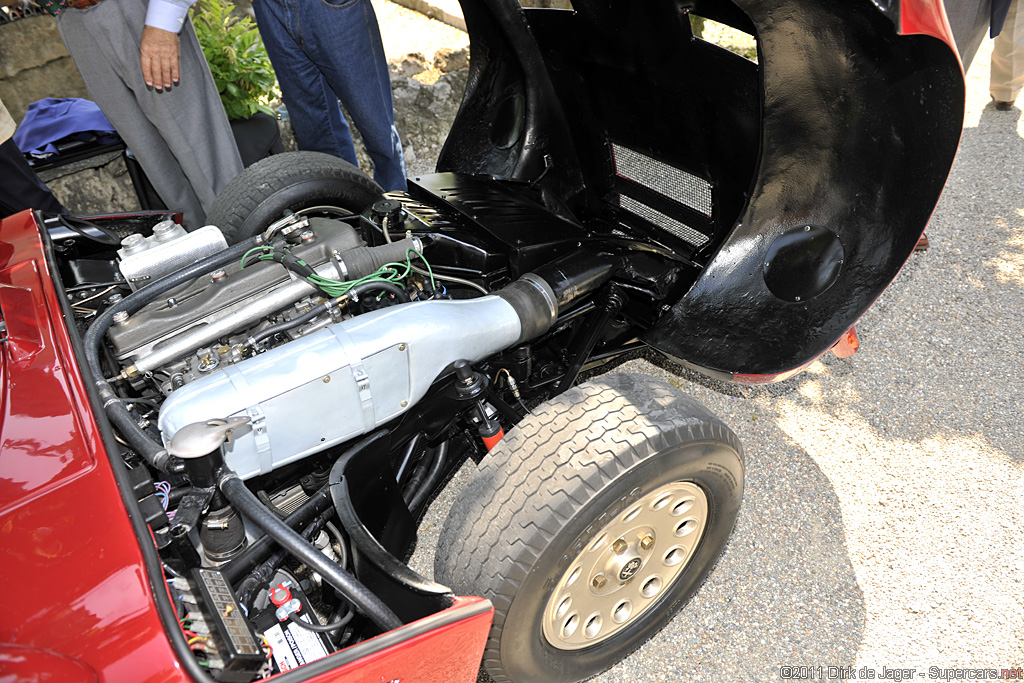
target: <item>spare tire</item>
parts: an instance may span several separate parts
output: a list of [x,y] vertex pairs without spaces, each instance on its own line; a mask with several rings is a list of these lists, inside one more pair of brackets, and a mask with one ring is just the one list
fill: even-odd
[[367,175],[351,164],[332,155],[316,152],[301,151],[271,156],[252,165],[232,180],[215,201],[207,217],[207,222],[220,228],[229,244],[237,243],[262,231],[289,211],[319,207],[322,215],[348,215],[360,213],[383,195],[383,189]]

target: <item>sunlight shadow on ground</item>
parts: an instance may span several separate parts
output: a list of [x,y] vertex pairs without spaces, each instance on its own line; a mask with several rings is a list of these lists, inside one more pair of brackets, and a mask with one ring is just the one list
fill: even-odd
[[[1024,234],[1018,234],[1012,236],[1007,240],[1005,249],[1001,251],[997,257],[986,262],[986,264],[994,269],[996,277],[1002,282],[1011,282],[1024,287]],[[1017,215],[1024,223],[1024,210],[1018,208]]]
[[[841,505],[850,558],[865,595],[869,615],[863,639],[868,646],[885,638],[888,647],[908,652],[921,649],[915,642],[898,643],[901,633],[927,634],[932,650],[918,655],[922,662],[1010,660],[1019,641],[1013,628],[999,629],[996,623],[990,624],[999,636],[984,643],[970,640],[968,623],[974,619],[994,619],[1001,614],[1018,623],[1021,615],[1017,596],[1004,589],[1006,559],[1021,518],[1010,506],[1002,507],[998,526],[991,526],[993,498],[1011,494],[1014,485],[1002,492],[992,484],[1005,476],[1010,459],[981,434],[965,435],[951,431],[915,441],[884,437],[855,411],[842,409],[827,411],[803,401],[784,396],[774,406],[778,427],[809,453],[831,483]],[[893,592],[913,594],[909,612],[890,609]],[[961,583],[957,591],[939,591],[935,586],[958,582],[956,577],[970,574],[971,583]],[[890,536],[904,539],[898,551],[885,541]],[[920,621],[913,629],[906,629],[907,620]]]

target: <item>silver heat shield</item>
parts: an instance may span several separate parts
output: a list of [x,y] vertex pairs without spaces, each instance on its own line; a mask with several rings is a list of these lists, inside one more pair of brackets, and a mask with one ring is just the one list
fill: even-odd
[[441,372],[456,360],[478,361],[516,343],[522,328],[520,317],[509,303],[494,295],[466,301],[429,301],[390,307],[337,323],[255,357],[224,368],[174,391],[160,410],[159,427],[166,444],[182,426],[211,419],[248,415],[251,424],[236,431],[225,451],[226,464],[244,479],[260,475],[365,433],[405,412],[422,398]]

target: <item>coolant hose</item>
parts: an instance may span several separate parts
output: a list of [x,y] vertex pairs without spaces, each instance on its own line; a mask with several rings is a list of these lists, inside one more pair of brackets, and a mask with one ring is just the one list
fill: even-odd
[[[258,590],[267,584],[288,555],[286,550],[280,549],[271,555],[268,559],[258,566],[245,578],[236,591],[238,602],[245,608],[247,613]],[[322,514],[310,524],[301,532],[301,536],[308,541],[325,526],[326,521]]]
[[355,612],[349,611],[336,621],[322,625],[311,624],[298,618],[294,612],[288,616],[289,621],[307,630],[319,633],[332,633],[345,626],[352,618]]
[[[329,313],[332,307],[336,306],[338,300],[332,299],[316,306],[305,313],[294,318],[268,327],[252,335],[247,343],[253,346],[273,336],[301,326],[319,316]],[[401,303],[407,303],[411,301],[404,289],[393,283],[384,281],[363,283],[350,288],[349,293],[361,297],[367,296],[371,292],[383,290],[392,294]]]
[[87,364],[98,392],[102,408],[110,420],[128,442],[150,465],[163,472],[181,472],[180,463],[173,461],[162,445],[151,438],[130,414],[126,405],[115,393],[104,377],[100,357],[100,347],[115,315],[121,312],[133,314],[165,293],[202,275],[239,260],[245,252],[261,243],[261,236],[254,236],[223,251],[205,258],[190,266],[169,275],[137,291],[110,307],[94,321],[85,334],[83,341]]
[[332,561],[273,514],[248,489],[235,472],[224,469],[220,475],[219,488],[237,511],[275,540],[286,550],[321,576],[323,580],[335,587],[358,611],[366,616],[383,632],[402,627],[402,622],[384,602],[345,570]]
[[[256,539],[236,557],[220,568],[227,581],[232,584],[238,581],[264,561],[273,551],[276,545],[275,540],[268,535],[263,535]],[[307,524],[332,506],[332,500],[328,486],[324,486],[293,512],[282,521],[289,527],[295,529]]]
[[448,441],[444,441],[438,446],[435,456],[426,479],[420,484],[419,484],[408,505],[409,510],[415,513],[418,509],[427,499],[429,495],[438,482],[440,478],[447,460],[448,446]]
[[275,335],[298,327],[308,322],[321,315],[329,313],[331,308],[337,305],[333,299],[322,303],[314,307],[305,313],[294,318],[283,322],[272,325],[254,334],[248,339],[246,343],[253,346]]

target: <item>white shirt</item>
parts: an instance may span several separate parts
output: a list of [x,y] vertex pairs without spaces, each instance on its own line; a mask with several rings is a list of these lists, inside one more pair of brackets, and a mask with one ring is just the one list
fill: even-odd
[[145,21],[146,25],[174,33],[179,33],[182,28],[190,7],[194,4],[195,0],[150,0]]

